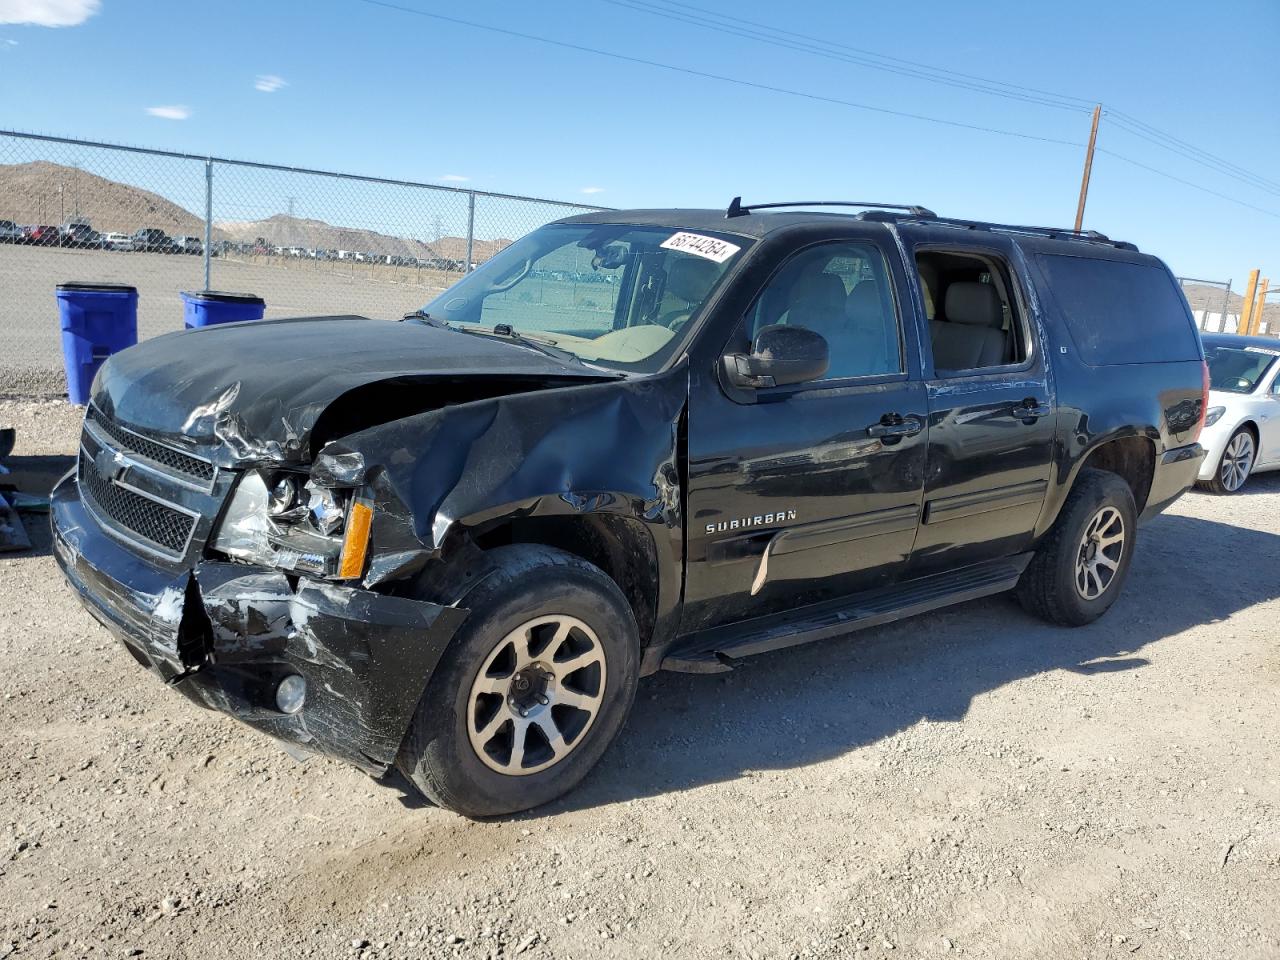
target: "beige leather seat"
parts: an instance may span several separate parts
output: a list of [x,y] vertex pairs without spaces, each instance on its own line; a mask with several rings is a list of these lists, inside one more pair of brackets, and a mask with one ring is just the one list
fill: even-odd
[[994,286],[980,282],[956,281],[946,288],[943,318],[929,321],[935,368],[942,370],[964,370],[1003,365],[1006,355],[1006,339],[1002,303]]

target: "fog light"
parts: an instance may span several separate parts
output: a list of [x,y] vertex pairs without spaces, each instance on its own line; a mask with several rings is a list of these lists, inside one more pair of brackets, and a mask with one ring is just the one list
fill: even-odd
[[306,680],[301,676],[296,674],[285,677],[277,687],[275,695],[276,706],[282,712],[288,714],[296,714],[303,706],[306,694]]

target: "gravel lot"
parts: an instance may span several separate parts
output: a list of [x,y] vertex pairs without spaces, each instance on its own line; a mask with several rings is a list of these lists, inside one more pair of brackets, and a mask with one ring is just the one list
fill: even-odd
[[[334,762],[291,760],[265,738],[161,688],[82,610],[56,571],[42,527],[37,552],[0,560],[0,957],[528,957],[843,957],[1248,958],[1280,956],[1280,660],[1280,476],[1269,475],[1229,500],[1191,493],[1143,532],[1126,594],[1102,623],[1080,630],[1048,628],[1000,597],[848,638],[759,658],[724,678],[662,674],[644,681],[630,724],[595,775],[565,801],[508,822],[474,823],[421,804],[396,784],[379,784]],[[18,467],[46,478],[73,453],[78,418],[65,404],[0,401],[0,423],[19,427]]]

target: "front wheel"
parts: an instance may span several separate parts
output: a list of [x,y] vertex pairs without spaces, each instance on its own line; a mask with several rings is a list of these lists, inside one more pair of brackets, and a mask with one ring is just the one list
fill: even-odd
[[1253,467],[1256,456],[1256,443],[1252,431],[1247,427],[1240,427],[1229,439],[1221,457],[1213,479],[1199,483],[1203,489],[1216,494],[1231,494],[1239,491],[1247,480]]
[[1015,595],[1026,610],[1050,622],[1074,626],[1086,625],[1103,615],[1117,599],[1128,572],[1135,543],[1137,511],[1130,488],[1122,478],[1112,472],[1088,468],[1081,471],[1054,524],[1037,549],[1018,584]]
[[623,725],[634,699],[639,669],[639,645],[633,613],[617,585],[596,566],[564,551],[535,545],[516,545],[495,549],[491,556],[499,566],[462,601],[471,612],[426,688],[396,764],[423,794],[441,806],[472,817],[505,815],[543,804],[571,790],[597,762]]

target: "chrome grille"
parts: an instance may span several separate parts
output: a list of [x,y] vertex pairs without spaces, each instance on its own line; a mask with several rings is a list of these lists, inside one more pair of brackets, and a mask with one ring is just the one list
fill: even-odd
[[82,502],[105,531],[138,550],[172,562],[185,560],[196,542],[206,536],[234,476],[215,467],[209,460],[173,447],[116,423],[92,407],[85,418],[77,471]]
[[165,468],[172,473],[195,483],[203,489],[208,489],[215,478],[215,466],[208,461],[156,442],[123,427],[104,416],[91,406],[86,413],[86,423],[99,432],[103,438],[109,440],[113,448],[129,456],[141,457]]
[[89,454],[81,449],[79,472],[81,494],[88,497],[96,509],[111,523],[176,558],[184,555],[197,522],[197,518],[118,484],[101,476]]

